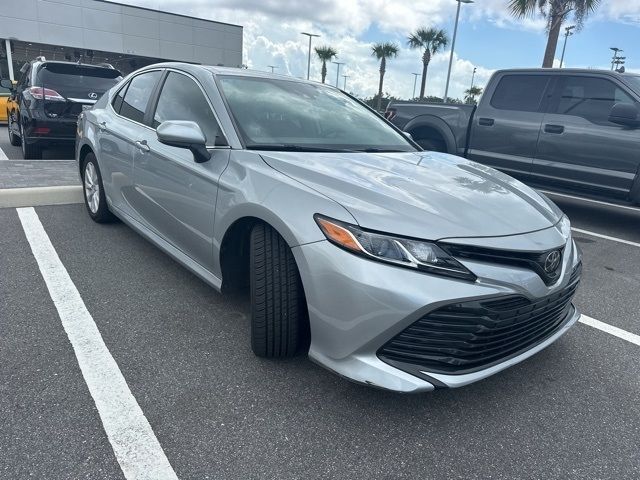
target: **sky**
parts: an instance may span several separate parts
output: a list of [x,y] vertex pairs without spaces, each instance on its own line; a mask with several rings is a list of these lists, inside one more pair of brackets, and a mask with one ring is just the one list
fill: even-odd
[[[122,3],[241,25],[244,29],[243,48],[243,63],[252,69],[270,71],[269,65],[277,66],[276,73],[306,78],[308,39],[299,32],[312,32],[322,36],[314,39],[314,46],[329,45],[339,52],[336,61],[344,62],[340,69],[339,87],[344,87],[343,75],[347,75],[346,90],[364,98],[378,93],[379,63],[371,55],[371,44],[390,40],[400,47],[398,58],[388,60],[384,91],[398,98],[412,98],[415,74],[422,71],[421,52],[409,49],[406,40],[408,35],[418,27],[434,27],[443,29],[452,37],[457,3],[453,0],[135,0],[118,0]],[[495,69],[517,67],[540,67],[546,43],[545,21],[541,16],[519,20],[510,16],[507,7],[508,0],[477,0],[472,4],[462,5],[454,56],[449,97],[462,97],[471,84],[473,68],[477,68],[474,84],[483,87]],[[564,63],[565,67],[610,68],[612,54],[610,47],[623,48],[627,71],[640,71],[640,0],[602,0],[598,10],[588,18],[582,29],[568,39]],[[443,96],[450,53],[450,47],[434,56],[428,70],[426,95]],[[320,80],[320,62],[312,56],[311,79]],[[328,65],[327,83],[336,83],[337,65]],[[556,52],[556,66],[561,58],[563,36]],[[571,15],[565,25],[573,24]]]

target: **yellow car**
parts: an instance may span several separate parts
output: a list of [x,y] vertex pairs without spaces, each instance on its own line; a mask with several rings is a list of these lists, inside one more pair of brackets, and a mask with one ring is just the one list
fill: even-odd
[[7,122],[8,118],[7,117],[7,102],[11,94],[9,89],[2,86],[0,86],[0,122]]

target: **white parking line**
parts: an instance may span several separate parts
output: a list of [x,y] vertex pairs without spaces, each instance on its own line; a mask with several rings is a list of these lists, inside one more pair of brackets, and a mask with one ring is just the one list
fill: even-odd
[[107,435],[125,477],[129,480],[147,480],[166,479],[177,480],[177,476],[170,464],[148,421],[130,390],[117,364],[109,352],[95,323],[53,246],[34,209],[30,207],[17,209],[24,231],[67,335],[72,345],[83,376],[97,409]]
[[636,345],[640,347],[640,335],[634,334],[613,326],[592,318],[583,314],[581,314],[580,322],[607,333],[627,341]]
[[3,151],[1,147],[0,148],[0,161],[4,160],[8,160],[8,158],[4,151]]
[[572,227],[572,231],[592,236],[612,241],[629,245],[637,247],[640,247],[640,243],[635,242],[627,240],[598,233]]
[[538,190],[547,195],[557,196],[560,197],[572,199],[584,202],[593,203],[616,208],[629,210],[634,211],[640,213],[640,207],[636,207],[616,204],[608,202],[602,201],[560,193],[542,190]]

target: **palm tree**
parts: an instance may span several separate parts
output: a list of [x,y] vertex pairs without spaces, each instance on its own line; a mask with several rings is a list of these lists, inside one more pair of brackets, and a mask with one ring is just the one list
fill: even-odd
[[476,100],[476,98],[474,97],[481,95],[483,91],[483,87],[473,86],[468,89],[464,92],[465,94],[465,103],[471,104],[475,104]]
[[586,17],[595,10],[600,3],[600,0],[509,0],[509,9],[512,15],[517,18],[534,17],[538,11],[547,21],[548,38],[542,66],[544,68],[552,68],[554,59],[562,24],[570,13],[573,12],[574,21],[578,29],[582,27]]
[[425,49],[422,58],[423,66],[420,95],[420,101],[424,98],[426,82],[427,69],[433,55],[448,45],[448,38],[445,31],[432,28],[423,28],[418,29],[408,37],[408,46],[413,49]]
[[319,47],[315,47],[315,51],[317,56],[322,62],[322,69],[321,71],[322,83],[325,83],[326,76],[327,74],[327,70],[326,63],[332,61],[333,58],[337,57],[337,51],[332,48],[333,47],[327,46],[323,46]]
[[397,56],[399,52],[399,47],[397,44],[390,42],[386,42],[382,43],[377,43],[372,46],[372,56],[376,57],[380,62],[380,74],[378,95],[377,110],[381,110],[384,77],[386,70],[386,62],[387,58],[393,58]]

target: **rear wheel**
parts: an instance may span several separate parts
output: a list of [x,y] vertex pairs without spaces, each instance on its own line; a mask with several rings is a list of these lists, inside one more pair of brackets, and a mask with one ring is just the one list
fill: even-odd
[[306,301],[299,273],[291,250],[283,238],[271,226],[261,223],[252,228],[250,243],[250,266],[251,318],[251,344],[253,352],[259,357],[279,358],[290,357],[308,347],[309,329]]
[[109,210],[107,205],[100,171],[94,153],[88,153],[85,158],[83,164],[82,176],[85,205],[91,218],[98,223],[106,223],[115,220],[114,215]]
[[20,126],[21,138],[22,151],[24,159],[42,159],[42,151],[39,145],[34,144],[30,144],[26,141],[24,128],[21,122]]
[[12,114],[8,112],[7,113],[7,119],[8,135],[10,143],[13,146],[20,146],[21,140],[20,142],[20,137],[15,134],[13,130],[14,130],[14,122],[12,118]]
[[429,151],[442,152],[446,153],[446,145],[442,142],[436,140],[430,139],[417,139],[416,141],[424,150]]

